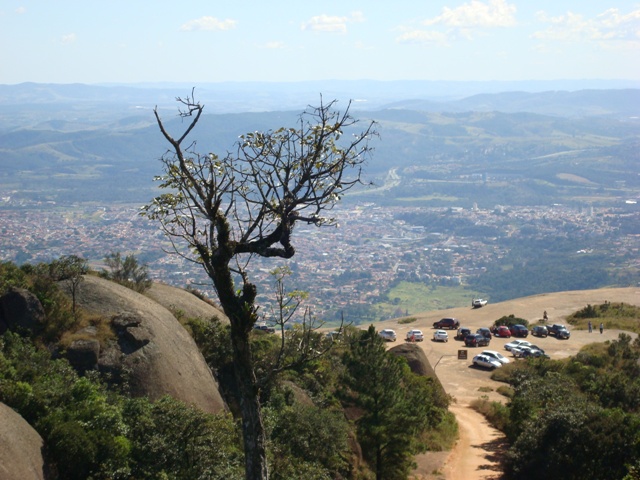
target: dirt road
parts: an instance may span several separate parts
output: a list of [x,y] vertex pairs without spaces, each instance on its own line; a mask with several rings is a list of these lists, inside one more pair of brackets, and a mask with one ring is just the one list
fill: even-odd
[[[399,341],[403,341],[407,330],[417,328],[422,329],[425,335],[425,341],[418,344],[424,351],[445,389],[456,400],[451,409],[459,423],[460,437],[452,452],[429,452],[416,458],[417,466],[412,478],[416,480],[455,480],[500,479],[498,460],[503,437],[498,431],[490,427],[482,416],[468,407],[473,400],[486,395],[490,400],[505,401],[504,397],[495,392],[500,383],[490,380],[490,372],[471,366],[473,356],[485,348],[505,353],[504,346],[510,339],[493,338],[489,347],[466,348],[463,343],[455,340],[455,331],[451,330],[448,343],[432,342],[433,323],[443,317],[457,317],[462,325],[473,329],[490,326],[497,318],[512,314],[536,324],[546,309],[550,323],[564,323],[565,317],[588,304],[597,305],[606,302],[623,302],[640,306],[640,288],[621,288],[544,294],[485,306],[478,309],[464,307],[413,315],[418,320],[408,324],[399,324],[397,320],[383,322],[375,325],[378,329],[391,328],[396,330]],[[570,340],[558,340],[554,337],[540,338],[528,336],[527,340],[540,346],[554,359],[563,358],[576,354],[584,344],[617,339],[619,331],[605,329],[603,335],[595,330],[591,334],[584,330],[572,330]],[[458,350],[467,350],[468,360],[458,360]]]

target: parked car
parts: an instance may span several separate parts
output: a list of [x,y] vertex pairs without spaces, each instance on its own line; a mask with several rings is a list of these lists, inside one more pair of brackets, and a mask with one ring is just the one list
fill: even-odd
[[466,346],[472,347],[483,346],[488,346],[491,340],[479,334],[472,334],[467,336],[466,336],[464,341]]
[[448,342],[448,334],[446,331],[442,330],[436,330],[433,334],[433,340],[436,341]]
[[478,330],[477,328],[476,334],[478,334],[482,335],[487,338],[491,339],[492,338],[492,334],[489,328],[479,328]]
[[472,334],[472,332],[470,328],[462,327],[458,329],[455,339],[464,341],[467,336]]
[[502,366],[501,362],[487,355],[480,354],[473,357],[473,365],[486,368],[493,369],[498,368]]
[[510,362],[510,360],[506,357],[499,353],[500,352],[489,350],[483,350],[480,354],[488,356],[498,361],[503,364],[511,363]]
[[433,328],[440,329],[456,329],[460,327],[460,323],[458,319],[449,317],[445,318],[443,318],[433,324]]
[[477,299],[473,299],[472,302],[472,307],[475,308],[480,308],[484,306],[488,303],[486,299],[479,298]]
[[423,332],[420,330],[414,329],[407,332],[406,337],[406,341],[412,341],[419,342],[424,340]]
[[276,330],[273,326],[269,326],[266,322],[259,322],[254,325],[254,330],[263,331],[261,332],[270,333],[274,333],[277,331]]
[[530,347],[526,346],[521,346],[517,347],[513,347],[509,350],[514,357],[519,358],[525,356],[525,352],[530,351]]
[[525,358],[532,357],[539,358],[541,357],[546,358],[550,358],[544,351],[544,350],[534,345],[533,345],[529,347],[523,347],[524,351],[523,350],[522,357]]
[[543,337],[547,337],[548,335],[548,331],[546,326],[542,325],[537,325],[532,328],[531,333],[534,336]]
[[511,335],[514,337],[521,337],[525,338],[527,337],[529,333],[528,329],[524,325],[518,324],[514,325],[513,324],[510,328]]
[[523,340],[514,340],[510,342],[506,344],[505,344],[504,348],[509,351],[511,351],[513,347],[514,348],[520,347],[523,346],[530,346],[531,344],[530,342]]
[[557,337],[555,338],[562,339],[567,339],[570,337],[570,333],[563,324],[554,324],[548,327],[547,326],[549,335],[553,335]]
[[511,337],[511,333],[508,327],[503,325],[502,326],[498,326],[493,329],[492,333],[497,337],[509,338]]
[[384,329],[379,332],[379,335],[383,340],[391,342],[395,342],[397,338],[396,332],[392,329]]

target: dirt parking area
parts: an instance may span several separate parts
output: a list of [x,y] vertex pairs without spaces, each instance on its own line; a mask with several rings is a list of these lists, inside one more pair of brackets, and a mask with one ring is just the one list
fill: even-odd
[[[398,342],[404,341],[407,330],[419,328],[424,332],[425,342],[417,342],[424,351],[446,391],[455,401],[451,408],[457,417],[460,429],[460,438],[452,452],[429,452],[416,458],[418,466],[411,478],[425,480],[445,479],[449,480],[500,479],[498,460],[503,439],[500,433],[488,425],[484,418],[468,406],[473,400],[486,395],[489,399],[504,402],[505,398],[495,391],[501,383],[491,380],[489,371],[472,366],[472,357],[485,349],[498,350],[513,361],[517,361],[503,347],[510,339],[493,337],[489,347],[470,348],[454,339],[456,330],[449,330],[449,342],[432,342],[433,323],[443,317],[455,317],[459,319],[461,326],[470,328],[474,332],[481,327],[489,327],[498,318],[511,314],[529,321],[530,325],[535,325],[543,316],[543,311],[547,311],[550,323],[565,323],[571,332],[571,339],[559,340],[552,336],[541,338],[529,336],[526,340],[539,346],[554,360],[574,355],[586,344],[617,339],[620,331],[606,329],[602,335],[596,328],[591,334],[584,330],[572,330],[564,318],[589,304],[598,305],[608,301],[640,305],[640,288],[619,288],[545,294],[494,304],[475,309],[468,307],[429,312],[411,316],[417,321],[402,325],[396,320],[382,322],[376,325],[377,329],[392,328],[397,332]],[[458,359],[460,350],[467,350],[467,360]]]

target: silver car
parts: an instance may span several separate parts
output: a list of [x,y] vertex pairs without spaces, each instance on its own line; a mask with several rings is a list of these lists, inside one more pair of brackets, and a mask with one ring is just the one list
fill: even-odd
[[433,334],[433,340],[436,341],[448,342],[448,334],[446,331],[442,330],[436,330]]
[[481,355],[485,355],[498,361],[503,364],[511,363],[510,362],[510,360],[506,357],[499,353],[500,352],[489,350],[485,350],[481,352]]
[[379,332],[380,337],[386,341],[395,342],[397,338],[396,332],[392,329],[384,329]]

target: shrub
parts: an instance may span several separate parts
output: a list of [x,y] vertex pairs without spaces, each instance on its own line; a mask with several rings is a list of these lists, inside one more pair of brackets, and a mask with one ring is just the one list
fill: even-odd
[[120,252],[113,252],[105,257],[105,262],[110,270],[103,270],[103,276],[120,284],[140,293],[151,287],[152,282],[149,276],[147,264],[140,265],[133,254],[128,255],[123,259]]
[[471,407],[483,415],[491,425],[501,431],[505,431],[509,423],[509,408],[500,402],[491,401],[490,402],[486,396],[483,396],[479,399],[473,400],[471,403]]
[[514,314],[510,314],[510,315],[502,317],[494,321],[494,326],[499,326],[504,325],[509,327],[518,324],[523,325],[528,328],[529,324],[528,320],[521,318],[517,317],[516,318]]

